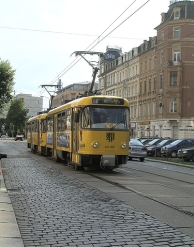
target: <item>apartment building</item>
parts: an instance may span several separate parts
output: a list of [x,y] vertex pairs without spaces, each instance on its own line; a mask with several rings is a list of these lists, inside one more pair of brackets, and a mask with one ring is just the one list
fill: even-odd
[[14,97],[21,100],[24,102],[24,107],[29,110],[28,111],[27,116],[32,117],[37,115],[37,113],[42,111],[43,109],[43,97],[40,97],[32,96],[32,94],[18,94]]
[[156,32],[156,36],[143,41],[142,44],[125,53],[121,53],[118,57],[108,61],[102,56],[100,62],[99,85],[104,94],[121,96],[127,98],[130,103],[131,127],[133,137],[150,136],[181,138],[194,137],[194,99],[193,95],[194,89],[194,17],[194,1],[181,1],[176,0],[170,1],[169,10],[165,13],[161,13],[161,23],[155,27]]
[[[64,104],[75,99],[81,95],[82,95],[86,92],[88,92],[91,86],[91,82],[86,81],[84,82],[74,83],[67,86],[59,89],[56,93],[56,97],[55,95],[52,101],[52,108],[54,108],[56,107]],[[98,89],[98,83],[95,83],[93,88],[93,92],[94,91]]]

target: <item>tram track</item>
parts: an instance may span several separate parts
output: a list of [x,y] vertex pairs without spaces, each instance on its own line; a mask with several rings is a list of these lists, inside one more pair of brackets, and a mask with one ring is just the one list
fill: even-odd
[[[118,182],[110,180],[94,173],[88,172],[89,171],[85,171],[83,172],[104,182],[108,183],[115,186],[123,189],[127,191],[132,192],[142,197],[158,203],[167,207],[175,210],[181,213],[189,216],[193,218],[194,218],[194,212],[187,210],[184,209],[180,207],[166,202],[157,198],[155,198],[135,189],[131,187],[130,188]],[[172,178],[149,172],[144,171],[139,169],[131,168],[118,168],[113,172],[117,172],[125,174],[130,170],[134,170],[140,172],[148,173],[151,175],[163,177],[170,179],[172,179]],[[178,188],[164,184],[160,183],[157,183],[158,185],[171,189],[192,195],[194,195],[194,193]],[[172,180],[189,184],[193,184],[193,183],[185,181],[178,179],[174,179]],[[134,178],[141,179],[140,177],[134,176],[131,173],[130,176]],[[145,181],[153,183],[155,184],[157,182],[151,180],[147,180]]]

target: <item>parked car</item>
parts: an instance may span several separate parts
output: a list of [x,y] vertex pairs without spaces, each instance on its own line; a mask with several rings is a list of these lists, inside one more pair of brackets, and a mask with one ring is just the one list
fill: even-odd
[[145,145],[154,139],[140,139],[141,142]]
[[188,148],[194,146],[194,140],[190,139],[180,139],[175,141],[170,144],[163,147],[162,146],[161,153],[162,156],[166,156],[177,157],[177,154],[179,149]]
[[145,145],[146,144],[144,144],[146,147],[154,145],[156,145],[164,140],[160,138],[159,138],[157,139],[152,140]]
[[134,158],[138,158],[142,163],[144,160],[146,156],[147,158],[147,149],[139,140],[135,139],[131,139],[129,142],[129,151],[128,160],[132,160]]
[[21,135],[16,135],[15,140],[15,141],[19,140],[23,141],[23,136]]
[[179,149],[177,155],[178,158],[182,158],[184,161],[188,161],[192,160],[194,163],[194,145],[193,147],[187,148]]
[[161,148],[175,141],[177,139],[165,139],[160,142],[158,144],[147,147],[147,155],[149,156],[153,156],[160,157],[161,155]]

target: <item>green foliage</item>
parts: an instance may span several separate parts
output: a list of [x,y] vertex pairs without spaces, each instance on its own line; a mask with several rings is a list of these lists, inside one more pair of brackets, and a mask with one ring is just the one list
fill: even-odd
[[25,128],[25,124],[27,117],[27,110],[24,106],[24,102],[20,99],[14,99],[12,102],[8,111],[7,118],[7,122],[14,125],[14,131],[18,133],[22,133]]
[[13,70],[8,60],[4,61],[0,59],[0,111],[1,113],[3,109],[6,104],[7,103],[12,99],[12,95],[11,94],[13,91],[14,82],[15,70]]

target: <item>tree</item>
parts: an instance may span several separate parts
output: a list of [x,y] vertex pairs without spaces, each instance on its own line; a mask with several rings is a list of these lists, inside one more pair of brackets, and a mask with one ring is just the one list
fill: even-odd
[[13,96],[11,94],[13,91],[13,87],[15,83],[14,82],[15,70],[13,70],[8,60],[4,61],[0,59],[0,112],[2,112],[5,105],[11,100]]
[[22,133],[25,128],[25,121],[26,123],[28,108],[27,110],[24,106],[24,102],[20,99],[13,99],[13,100],[8,111],[7,117],[7,121],[8,123],[13,125],[14,127],[14,132],[18,133]]

